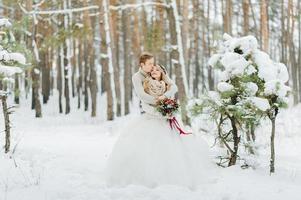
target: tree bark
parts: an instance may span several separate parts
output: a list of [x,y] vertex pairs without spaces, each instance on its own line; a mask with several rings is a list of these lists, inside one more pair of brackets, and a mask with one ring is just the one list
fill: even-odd
[[[171,45],[178,47],[176,48],[172,48],[171,55],[171,67],[175,69],[176,81],[176,83],[178,87],[178,97],[182,105],[181,108],[182,119],[184,123],[188,124],[189,123],[189,119],[187,115],[187,112],[184,105],[186,105],[186,100],[187,102],[186,95],[187,95],[186,91],[189,92],[185,88],[184,82],[185,70],[183,71],[182,69],[180,59],[180,48],[178,38],[179,37],[176,29],[177,29],[176,23],[175,12],[175,8],[171,6],[170,8],[167,8],[167,13],[169,20],[169,29],[170,33]],[[184,72],[184,76],[183,73],[183,72]]]
[[101,38],[101,65],[103,69],[104,86],[105,92],[106,90],[107,102],[107,120],[113,120],[114,118],[114,102],[113,93],[115,88],[113,86],[112,88],[113,83],[112,81],[114,77],[112,77],[114,72],[110,70],[110,65],[114,65],[113,64],[109,62],[112,62],[111,58],[108,55],[112,53],[110,45],[110,33],[106,31],[110,31],[109,28],[108,20],[109,15],[108,10],[107,0],[101,0],[100,3],[100,12],[107,16],[105,16],[100,20]]
[[2,106],[4,118],[5,132],[5,143],[4,150],[5,148],[5,153],[8,153],[10,150],[10,127],[11,129],[10,125],[9,112],[10,114],[9,109],[7,105],[7,96],[5,95],[1,96],[0,95],[0,99],[2,102]]
[[271,150],[270,165],[270,173],[274,173],[275,171],[275,146],[274,142],[275,138],[275,123],[276,119],[277,118],[273,117],[271,118],[270,118],[272,125],[271,137],[271,141],[269,142],[271,142],[270,146]]
[[123,28],[122,26],[123,32],[123,38],[124,58],[124,75],[123,79],[124,85],[124,103],[125,115],[129,114],[130,110],[130,104],[132,89],[131,74],[132,76],[131,69],[130,55],[131,53],[131,46],[130,33],[131,29],[130,16],[128,11],[124,10],[122,12],[122,20]]
[[243,23],[244,21],[243,25],[244,35],[248,35],[249,33],[249,0],[243,0]]
[[269,39],[268,22],[267,6],[267,1],[265,0],[261,0],[260,7],[260,21],[261,37],[261,48],[266,52],[268,52],[269,44]]

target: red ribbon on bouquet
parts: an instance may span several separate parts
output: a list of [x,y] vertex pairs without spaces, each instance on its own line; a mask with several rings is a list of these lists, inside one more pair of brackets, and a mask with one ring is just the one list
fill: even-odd
[[171,129],[175,128],[181,133],[179,134],[189,135],[187,134],[191,134],[193,133],[186,132],[182,130],[176,118],[174,117],[172,118],[171,119],[170,117],[169,122]]

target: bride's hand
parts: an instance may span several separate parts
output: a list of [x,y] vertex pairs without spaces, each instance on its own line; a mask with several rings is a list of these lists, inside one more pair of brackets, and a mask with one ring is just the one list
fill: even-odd
[[163,100],[167,98],[163,95],[161,96],[160,96],[156,99],[160,100],[158,101]]

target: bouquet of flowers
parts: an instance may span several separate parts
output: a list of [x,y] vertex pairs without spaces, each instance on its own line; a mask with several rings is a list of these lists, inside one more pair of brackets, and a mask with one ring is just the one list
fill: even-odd
[[168,116],[169,126],[170,124],[171,129],[177,129],[181,135],[182,134],[187,135],[193,133],[185,132],[180,126],[180,125],[175,116],[173,116],[178,110],[179,109],[179,105],[176,100],[167,98],[166,98],[162,100],[160,100],[157,104],[157,111],[161,113],[164,116]]
[[176,100],[167,98],[166,98],[162,100],[161,100],[157,103],[157,107],[156,107],[158,112],[159,112],[164,116],[169,116],[169,117],[173,116],[174,113],[178,111],[179,107],[179,105]]

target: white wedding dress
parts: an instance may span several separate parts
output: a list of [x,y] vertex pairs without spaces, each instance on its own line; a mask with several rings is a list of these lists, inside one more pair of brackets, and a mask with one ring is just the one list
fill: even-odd
[[108,187],[117,186],[126,186],[132,184],[137,185],[141,185],[149,187],[155,187],[161,185],[175,185],[186,186],[190,188],[194,188],[201,184],[206,183],[212,179],[214,164],[210,162],[207,143],[198,136],[194,134],[186,135],[180,135],[178,131],[171,128],[167,120],[150,108],[143,108],[147,112],[138,116],[131,120],[122,130],[122,132],[114,146],[110,156],[108,160],[105,172],[106,183]]

